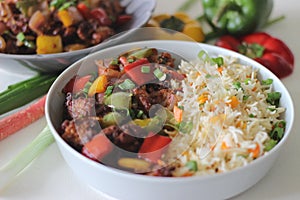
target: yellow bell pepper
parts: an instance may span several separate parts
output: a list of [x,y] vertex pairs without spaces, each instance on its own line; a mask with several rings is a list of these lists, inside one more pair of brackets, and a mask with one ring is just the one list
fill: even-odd
[[152,17],[147,24],[147,27],[156,27],[163,28],[159,31],[155,31],[155,35],[160,39],[164,39],[185,40],[193,40],[197,42],[203,42],[205,38],[205,36],[202,28],[200,24],[200,23],[193,19],[192,19],[186,14],[182,12],[177,12],[172,15],[167,14],[163,14],[157,15]]
[[44,54],[59,53],[63,51],[62,39],[61,36],[57,35],[58,36],[39,35],[36,40],[37,51],[36,49],[37,54]]
[[106,91],[106,88],[108,84],[108,80],[106,76],[107,75],[101,75],[97,77],[95,81],[94,81],[89,89],[88,94],[88,96],[92,96],[96,94],[97,93],[102,93]]
[[67,11],[69,10],[59,10],[57,16],[58,14],[58,17],[65,27],[68,27],[72,25],[73,23],[73,18],[69,12]]

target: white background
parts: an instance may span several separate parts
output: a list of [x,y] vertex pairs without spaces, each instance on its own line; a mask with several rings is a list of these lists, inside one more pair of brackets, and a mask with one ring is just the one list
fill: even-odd
[[[300,129],[299,121],[300,83],[299,79],[300,75],[300,70],[299,66],[300,58],[300,28],[299,24],[300,18],[300,1],[296,0],[274,0],[275,4],[272,15],[274,17],[281,15],[285,15],[286,19],[264,30],[272,35],[277,37],[287,43],[294,53],[296,61],[294,74],[282,80],[290,92],[294,101],[296,112],[294,127],[286,146],[282,151],[276,163],[265,177],[257,184],[249,190],[234,198],[234,200],[272,199],[275,200],[300,200],[300,136],[298,132]],[[107,200],[108,198],[81,182],[72,172],[62,158],[57,148],[56,144],[53,144],[20,175],[4,191],[0,192],[0,199],[11,200],[75,200]],[[12,158],[32,140],[43,128],[46,123],[44,118],[4,140],[0,142],[0,166]],[[32,76],[32,72],[13,66],[2,66],[0,60],[0,90],[5,89],[7,85]],[[157,7],[154,13],[172,13],[186,0],[157,0]],[[198,5],[188,12],[193,17],[201,15],[202,9],[199,1]]]

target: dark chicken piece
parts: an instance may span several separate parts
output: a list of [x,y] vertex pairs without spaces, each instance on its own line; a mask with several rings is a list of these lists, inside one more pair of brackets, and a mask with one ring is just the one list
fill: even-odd
[[[173,110],[174,106],[175,104],[176,106],[177,100],[176,95],[175,95],[173,90],[169,89],[162,89],[156,90],[155,88],[153,89],[149,89],[147,90],[146,86],[142,86],[144,87],[136,88],[133,91],[136,100],[141,108],[144,112],[148,113],[152,105],[159,104],[164,107],[168,108],[169,110]],[[155,87],[155,85],[152,86]]]
[[133,124],[126,124],[119,127],[120,126],[110,126],[102,130],[101,133],[105,134],[112,142],[120,148],[126,151],[133,152],[137,153],[139,149],[144,139],[143,139],[147,134],[142,128]]
[[157,63],[165,65],[169,67],[174,68],[174,60],[171,55],[170,53],[164,52],[159,56],[158,55]]
[[63,131],[62,138],[69,144],[74,148],[79,151],[80,151],[84,144],[90,141],[94,135],[96,135],[101,129],[100,125],[97,119],[98,118],[94,118],[90,117],[91,118],[84,118],[70,121],[66,120],[63,122],[61,127]]

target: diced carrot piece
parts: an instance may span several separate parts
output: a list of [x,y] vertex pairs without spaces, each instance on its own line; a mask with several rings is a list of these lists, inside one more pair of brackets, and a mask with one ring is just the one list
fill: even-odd
[[228,147],[225,141],[222,141],[221,148],[223,150],[229,149],[229,145]]
[[208,99],[208,94],[206,93],[201,94],[198,98],[198,100],[199,104],[204,104]]
[[174,117],[177,122],[181,122],[182,120],[183,114],[183,110],[178,107],[179,106],[174,106],[173,113],[174,113]]
[[229,99],[232,100],[227,104],[232,108],[236,108],[239,104],[238,98],[235,96],[233,96]]
[[255,158],[259,157],[260,153],[260,146],[257,142],[256,144],[256,147],[252,149],[248,149],[248,153],[252,153],[252,157]]

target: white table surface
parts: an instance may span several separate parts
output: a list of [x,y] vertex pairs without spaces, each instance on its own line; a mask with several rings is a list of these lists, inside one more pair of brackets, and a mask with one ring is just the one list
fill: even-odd
[[[300,91],[299,87],[300,83],[299,79],[300,73],[300,28],[299,24],[300,16],[300,0],[274,0],[275,4],[273,11],[272,16],[278,16],[284,14],[286,19],[268,28],[265,31],[283,40],[291,48],[295,55],[296,61],[294,74],[282,80],[290,92],[295,103],[296,115],[294,127],[286,146],[286,148],[282,150],[279,158],[267,175],[258,183],[250,189],[243,193],[232,199],[239,200],[267,199],[280,200],[296,200],[300,199],[300,134],[297,133],[300,129],[299,113]],[[84,199],[89,200],[105,200],[110,199],[99,192],[92,189],[77,178],[64,161],[58,150],[56,144],[53,144],[27,168],[25,172],[19,175],[4,191],[0,192],[0,200],[80,200]],[[32,140],[43,128],[46,124],[45,118],[43,118],[33,124],[4,140],[0,142],[0,166],[12,158]],[[7,71],[7,66],[1,66],[0,60],[0,91],[4,89],[7,85],[32,76],[32,72],[25,69],[12,66]],[[157,0],[157,7],[154,13],[161,13],[165,12],[170,13],[174,12],[184,0]],[[193,18],[201,14],[200,0],[197,6],[191,9],[189,13]]]

